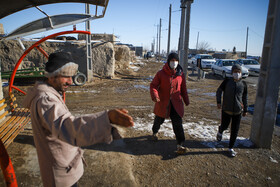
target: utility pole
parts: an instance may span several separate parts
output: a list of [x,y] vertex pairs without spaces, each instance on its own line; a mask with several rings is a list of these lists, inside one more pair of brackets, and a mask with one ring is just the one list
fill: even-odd
[[157,25],[157,32],[156,45],[156,55],[158,55],[158,43],[159,39],[158,41],[159,35],[159,25]]
[[161,38],[161,20],[163,19],[160,18],[159,32],[159,62],[161,59],[161,54],[160,50]]
[[199,35],[199,31],[197,37],[196,49],[196,53],[197,53],[198,47]]
[[155,55],[155,38],[153,38],[153,42],[152,51]]
[[169,24],[168,33],[168,37],[167,52],[167,56],[169,54],[170,50],[170,41],[171,27],[171,18],[172,6],[170,3],[169,12]]
[[[87,60],[87,81],[90,82],[91,82],[93,78],[92,65],[92,58],[91,41],[91,35],[86,34],[86,44]],[[85,4],[85,12],[86,14],[90,14],[90,8],[89,4]],[[90,31],[90,21],[88,21],[90,20],[86,21],[85,26],[86,24],[86,31]]]
[[[179,39],[178,46],[179,59],[184,59],[183,58],[183,53],[184,53],[183,51],[184,39],[184,35],[185,31],[184,33],[185,26],[184,28],[185,23],[186,11],[185,0],[181,0],[181,16],[180,31],[180,35]],[[181,60],[180,61],[180,65],[182,65],[181,62]]]
[[247,58],[247,53],[248,39],[248,35],[249,27],[247,27],[246,41],[245,54],[245,58]]
[[[187,78],[188,57],[189,40],[190,22],[190,17],[191,3],[193,3],[193,0],[181,0],[182,16],[183,16],[184,9],[188,9],[187,10],[184,14],[185,18],[182,22],[182,17],[181,19],[181,23],[180,38],[181,41],[180,46],[180,64],[183,68],[183,70]],[[183,29],[182,27],[182,23],[184,23],[183,25]],[[182,43],[182,38],[184,38],[183,40],[183,42]],[[182,33],[183,31],[183,35]],[[184,37],[182,36],[184,35]]]
[[269,5],[266,24],[264,43],[263,45],[262,60],[258,82],[258,85],[254,107],[254,113],[252,123],[250,139],[257,147],[270,149],[271,147],[273,136],[273,130],[274,130],[277,113],[277,104],[279,96],[280,78],[280,37],[280,29],[279,25],[280,19],[280,4],[278,0],[270,0]]

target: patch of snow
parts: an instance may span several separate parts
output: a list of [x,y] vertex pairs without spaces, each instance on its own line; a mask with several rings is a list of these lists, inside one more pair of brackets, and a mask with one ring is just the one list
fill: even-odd
[[141,67],[133,66],[130,65],[129,68],[133,70],[135,72],[139,70],[140,68]]
[[142,109],[152,108],[150,107],[152,106],[129,106],[129,108]]
[[278,163],[278,161],[274,159],[271,157],[270,156],[270,161],[274,163]]
[[201,94],[204,95],[214,97],[216,96],[216,93],[214,92],[210,93],[205,93]]
[[[202,140],[202,144],[208,147],[213,148],[224,147],[224,143],[229,144],[230,134],[229,130],[224,131],[223,136],[223,138],[221,142],[216,142],[216,137],[218,129],[220,122],[211,120],[202,117],[201,121],[197,122],[191,122],[183,123],[183,126],[185,133],[189,134],[192,138]],[[143,119],[139,118],[135,118],[135,123],[134,128],[135,130],[152,132],[152,128],[153,124],[154,115],[153,113],[148,115],[149,119],[149,121],[144,121]],[[160,130],[158,131],[164,134],[164,136],[175,138],[175,136],[172,127],[171,121],[170,119],[166,119],[164,123],[162,124]],[[241,137],[237,137],[235,144],[237,146],[251,147],[254,144],[247,138]]]
[[149,90],[151,88],[149,86],[143,85],[134,85],[135,88],[140,89],[138,88],[143,89]]
[[101,91],[91,90],[75,90],[73,91],[69,90],[65,92],[68,93],[98,93]]
[[198,90],[196,89],[188,89],[188,91],[187,89],[188,93],[194,93]]

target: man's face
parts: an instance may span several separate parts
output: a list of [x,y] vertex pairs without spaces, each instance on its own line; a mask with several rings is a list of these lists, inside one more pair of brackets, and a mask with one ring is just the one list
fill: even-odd
[[60,76],[51,77],[48,79],[48,83],[52,86],[55,87],[53,88],[59,92],[62,91],[60,92],[65,92],[68,87],[73,84],[72,77],[70,76],[64,76],[58,75]]

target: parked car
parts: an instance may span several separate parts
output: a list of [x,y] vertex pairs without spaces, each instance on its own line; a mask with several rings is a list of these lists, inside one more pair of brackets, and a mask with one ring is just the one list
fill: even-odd
[[149,58],[153,58],[154,57],[154,53],[150,51],[148,52],[147,52],[146,56],[147,60]]
[[216,61],[211,55],[207,54],[196,54],[192,59],[192,65],[197,66],[197,59],[201,59],[201,65],[202,69],[211,69],[211,67]]
[[[237,64],[236,60],[232,59],[219,59],[221,60],[217,60],[217,62],[212,65],[212,68],[211,68],[214,75],[221,75],[223,78],[232,77],[231,71],[232,67],[236,62]],[[241,65],[242,71],[242,78],[244,78],[248,77],[249,73],[248,69],[246,67],[242,66]]]
[[241,65],[245,66],[249,71],[249,75],[253,75],[258,76],[260,71],[260,66],[259,62],[255,61],[257,60],[251,59],[238,59],[237,62],[238,63]]

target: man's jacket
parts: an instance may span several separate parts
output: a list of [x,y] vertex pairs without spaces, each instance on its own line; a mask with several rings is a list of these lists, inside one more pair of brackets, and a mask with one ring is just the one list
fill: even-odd
[[102,142],[110,143],[112,140],[112,128],[106,111],[79,117],[75,117],[70,113],[61,96],[54,88],[44,83],[37,83],[33,88],[29,90],[24,102],[24,106],[30,109],[34,140],[37,152],[41,175],[44,186],[62,186],[64,187],[71,186],[79,180],[83,173],[83,151],[79,146],[86,146]]
[[[239,114],[243,111],[243,112],[247,112],[248,105],[247,86],[246,82],[242,80],[235,82],[233,78],[228,78],[230,79],[225,79],[221,84],[217,90],[216,95],[217,104],[222,104],[222,110],[233,113],[234,114]],[[221,101],[221,96],[223,92],[223,101],[222,103]]]

